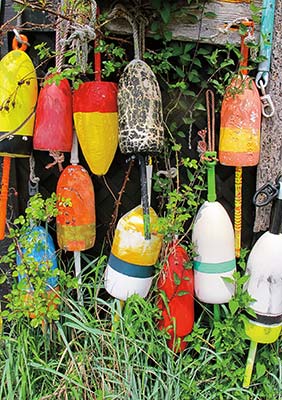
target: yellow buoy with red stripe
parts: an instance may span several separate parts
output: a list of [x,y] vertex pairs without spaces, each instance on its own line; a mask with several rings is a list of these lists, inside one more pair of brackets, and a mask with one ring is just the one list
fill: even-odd
[[[150,289],[153,280],[154,272],[154,265],[158,258],[162,243],[162,236],[152,229],[151,238],[147,241],[144,236],[144,223],[142,206],[140,205],[135,208],[126,214],[119,220],[115,233],[112,247],[105,273],[105,288],[109,294],[118,299],[125,300],[133,294],[138,294],[142,297],[146,297]],[[150,220],[153,227],[156,223],[158,218],[154,210],[150,206]]]

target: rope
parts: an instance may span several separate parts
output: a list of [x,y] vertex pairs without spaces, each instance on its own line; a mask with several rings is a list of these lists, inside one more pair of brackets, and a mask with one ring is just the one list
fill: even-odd
[[30,197],[38,193],[39,184],[40,178],[35,175],[35,160],[33,154],[31,154],[31,156],[29,158],[29,166],[30,170],[28,186],[29,191],[29,195]]
[[[109,14],[108,16],[109,20],[115,19],[118,18],[123,18],[128,21],[132,28],[133,35],[134,49],[134,58],[137,60],[141,59],[141,51],[144,52],[140,48],[139,33],[142,33],[142,29],[139,23],[139,27],[141,30],[141,32],[138,31],[138,26],[135,19],[133,17],[123,5],[119,4],[117,4]],[[143,46],[141,42],[142,49],[144,45]]]
[[63,171],[63,167],[62,164],[64,161],[64,153],[57,151],[50,151],[49,154],[52,158],[53,156],[54,161],[45,166],[46,169],[49,169],[55,165],[58,164],[59,171],[61,172]]
[[207,123],[208,143],[208,151],[214,151],[215,149],[215,103],[214,94],[212,90],[208,89],[206,92],[206,96],[207,114]]
[[[97,6],[96,1],[91,0],[91,5],[90,18],[88,23],[84,22],[75,22],[69,25],[72,32],[67,39],[64,38],[59,41],[64,45],[72,47],[76,54],[77,64],[80,65],[82,73],[86,73],[87,68],[88,52],[88,43],[95,40],[96,36],[95,29]],[[78,10],[77,9],[79,2],[74,6],[74,10]],[[82,17],[78,12],[77,20]]]

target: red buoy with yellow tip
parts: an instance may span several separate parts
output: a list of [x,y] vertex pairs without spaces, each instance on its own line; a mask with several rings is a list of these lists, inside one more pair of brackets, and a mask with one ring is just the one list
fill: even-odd
[[[95,51],[94,59],[95,63],[94,82],[86,82],[81,84],[78,89],[74,91],[73,98],[73,115],[75,128],[80,146],[86,161],[91,171],[97,175],[105,175],[110,167],[117,149],[118,143],[118,126],[117,97],[118,87],[116,83],[103,81],[101,79],[101,53]],[[97,15],[100,13],[97,7]]]

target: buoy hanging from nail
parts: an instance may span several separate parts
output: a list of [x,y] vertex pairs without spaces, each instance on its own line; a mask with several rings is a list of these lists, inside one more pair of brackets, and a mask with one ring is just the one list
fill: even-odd
[[[254,82],[248,75],[248,70],[243,68],[248,66],[248,54],[249,50],[246,41],[248,35],[242,35],[241,40],[241,51],[242,59],[240,63],[241,69],[241,75],[233,79],[230,85],[226,90],[222,104],[219,149],[219,162],[224,165],[236,167],[235,174],[235,208],[234,215],[235,247],[236,257],[240,256],[241,243],[242,207],[242,167],[253,166],[257,165],[259,161],[260,143],[261,107],[260,97],[256,86]],[[244,22],[243,20],[242,24],[246,25],[251,36],[255,25],[252,21]]]
[[33,147],[35,150],[39,150],[53,152],[70,152],[72,145],[72,136],[73,132],[72,121],[72,95],[70,86],[67,79],[60,80],[58,84],[50,81],[55,78],[53,76],[48,76],[45,80],[45,82],[39,93],[36,115],[34,132]]
[[[1,211],[0,230],[0,240],[4,240],[5,232],[7,201],[10,169],[10,158],[21,157],[29,157],[32,150],[32,141],[34,122],[35,109],[37,98],[37,79],[35,70],[32,62],[30,58],[25,52],[27,45],[20,45],[15,37],[13,41],[14,49],[5,55],[0,62],[0,74],[1,78],[0,85],[0,156],[4,156],[3,165],[0,204]],[[21,41],[28,43],[25,35],[18,35]]]
[[[245,323],[245,330],[247,335],[251,341],[243,385],[245,388],[250,385],[253,366],[255,358],[257,343],[272,343],[276,341],[281,333],[282,325],[282,218],[282,178],[280,177],[275,186],[269,183],[260,188],[254,196],[254,203],[258,206],[263,206],[273,201],[269,231],[265,232],[257,241],[251,251],[248,258],[247,263],[246,274],[250,276],[245,286],[248,293],[255,300],[250,304],[250,308],[255,312],[256,317],[250,316]],[[261,202],[260,197],[264,200]]]
[[[68,32],[68,25],[60,16],[57,18],[55,43],[56,57],[56,74],[47,75],[44,80],[43,85],[40,91],[37,104],[33,144],[34,150],[49,151],[51,156],[58,162],[60,167],[60,159],[63,160],[63,152],[70,152],[72,147],[73,122],[72,109],[72,94],[70,84],[66,78],[62,79],[62,74],[66,39]],[[58,10],[58,14],[67,13],[63,0],[61,0]]]
[[[118,125],[117,102],[117,93],[118,89],[116,83],[104,81],[101,80],[101,53],[95,50],[94,61],[95,66],[94,73],[94,81],[82,83],[73,93],[73,110],[74,124],[81,149],[89,167],[94,174],[99,175],[105,175],[109,169],[115,155],[118,144]],[[97,48],[97,39],[95,42]]]

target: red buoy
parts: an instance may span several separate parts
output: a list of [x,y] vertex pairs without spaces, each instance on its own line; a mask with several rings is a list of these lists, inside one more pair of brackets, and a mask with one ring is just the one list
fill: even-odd
[[[162,317],[158,325],[160,329],[166,329],[170,336],[170,340],[168,340],[168,345],[171,349],[179,351],[183,350],[186,346],[182,339],[192,331],[194,323],[194,281],[193,270],[188,266],[189,258],[188,254],[182,246],[173,244],[169,246],[169,253],[168,258],[160,274],[158,282],[158,289],[164,293],[158,299],[158,306],[162,311]],[[180,349],[177,348],[177,339],[180,339]],[[166,295],[166,301],[161,297]]]
[[49,76],[39,94],[36,115],[33,142],[33,148],[36,150],[49,151],[70,152],[72,147],[73,122],[72,119],[72,95],[70,86],[67,79],[63,79],[57,84],[54,82],[50,83],[51,76]]

